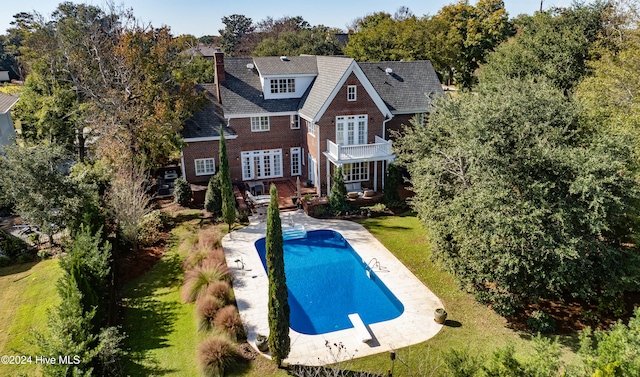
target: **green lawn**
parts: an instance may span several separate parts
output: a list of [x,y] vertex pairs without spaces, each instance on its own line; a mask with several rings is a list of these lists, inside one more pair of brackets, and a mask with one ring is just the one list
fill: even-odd
[[[35,357],[37,353],[37,347],[30,343],[30,331],[34,329],[40,331],[46,330],[47,324],[47,309],[57,304],[59,300],[56,290],[56,282],[62,273],[57,260],[47,260],[37,263],[29,263],[0,268],[0,355],[22,355]],[[29,376],[40,375],[40,371],[32,358],[33,363],[25,365],[0,365],[0,376],[6,376],[24,375]]]
[[127,335],[126,346],[130,354],[125,366],[126,375],[135,376],[199,376],[196,363],[196,347],[203,337],[197,333],[194,318],[194,306],[190,304],[183,304],[179,296],[183,279],[182,263],[183,257],[178,250],[179,242],[184,235],[188,234],[193,227],[193,220],[184,223],[173,230],[169,247],[164,256],[150,272],[129,283],[123,292],[124,321],[123,330]]
[[[372,218],[359,221],[365,227],[397,257],[431,290],[441,299],[448,313],[449,326],[445,326],[435,337],[426,342],[398,351],[398,358],[410,359],[414,371],[427,356],[430,361],[426,368],[431,368],[440,365],[442,353],[452,349],[468,349],[472,355],[487,355],[492,351],[509,344],[513,345],[520,357],[525,357],[533,352],[533,347],[526,334],[521,334],[506,327],[506,321],[484,305],[479,304],[471,295],[462,291],[456,283],[452,275],[431,260],[431,245],[424,229],[415,215],[408,213],[404,215]],[[354,360],[354,368],[378,372],[382,372],[391,367],[388,353]],[[575,351],[567,347],[563,347],[564,361],[571,361],[575,356]],[[400,374],[409,372],[397,361],[395,367]],[[570,344],[575,343],[571,337],[565,337],[559,341]]]

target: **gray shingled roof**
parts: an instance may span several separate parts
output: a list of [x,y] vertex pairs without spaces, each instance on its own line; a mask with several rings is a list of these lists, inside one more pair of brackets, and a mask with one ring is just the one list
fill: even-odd
[[17,96],[0,93],[0,113],[5,113],[9,111],[9,110],[19,99]]
[[[427,111],[433,98],[444,94],[439,80],[430,62],[426,61],[419,61],[399,62],[362,62],[358,64],[366,76],[392,113],[413,112]],[[385,73],[386,68],[391,68],[393,73],[389,75]]]
[[214,56],[214,54],[218,48],[216,47],[200,43],[196,46],[183,51],[181,54],[188,56],[195,56],[210,57],[210,58]]
[[318,75],[308,91],[302,98],[301,103],[300,114],[313,119],[317,116],[318,113],[329,98],[330,95],[337,85],[351,64],[354,60],[350,58],[336,57],[317,56]]
[[225,65],[225,81],[221,88],[221,94],[225,115],[250,114],[261,113],[297,111],[300,99],[275,99],[265,100],[263,96],[259,75],[256,69],[249,69],[246,67],[248,63],[253,63],[253,59],[249,58],[227,58],[224,63]]
[[253,60],[258,71],[262,76],[279,75],[310,74],[317,74],[318,70],[315,56],[295,56],[293,57],[288,57],[284,61],[278,57],[254,57]]
[[182,134],[185,139],[193,138],[212,137],[216,137],[220,136],[220,124],[224,125],[223,130],[225,137],[236,135],[232,130],[226,127],[226,122],[223,115],[222,106],[217,102],[215,84],[201,84],[197,86],[197,91],[204,91],[209,101],[203,108],[195,112],[185,123]]

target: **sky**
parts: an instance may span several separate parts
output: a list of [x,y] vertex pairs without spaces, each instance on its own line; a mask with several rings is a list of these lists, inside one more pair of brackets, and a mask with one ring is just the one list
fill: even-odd
[[[401,6],[406,6],[417,16],[436,14],[443,6],[458,2],[458,0],[404,0],[400,1],[366,0],[271,0],[171,0],[113,0],[117,4],[124,4],[126,8],[132,8],[135,16],[140,20],[152,24],[155,28],[164,25],[171,27],[173,35],[190,34],[199,37],[206,35],[219,35],[218,30],[224,28],[220,18],[233,14],[241,14],[251,18],[255,23],[269,16],[277,19],[286,16],[300,16],[313,26],[321,24],[346,30],[348,24],[355,19],[374,12],[385,11],[392,14]],[[47,18],[61,1],[43,0],[7,0],[0,9],[0,34],[4,34],[13,19],[13,15],[20,12],[37,12]],[[511,18],[523,13],[532,14],[540,8],[540,0],[505,0],[505,6]],[[573,0],[543,0],[543,10],[555,6],[569,6]],[[72,1],[76,3],[86,3],[101,6],[103,1],[86,0],[88,1]]]

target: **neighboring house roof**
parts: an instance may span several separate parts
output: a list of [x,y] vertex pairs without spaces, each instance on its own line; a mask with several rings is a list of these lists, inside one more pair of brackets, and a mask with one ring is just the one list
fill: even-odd
[[8,112],[11,108],[19,99],[17,96],[0,93],[0,114],[3,114]]
[[200,43],[196,46],[183,51],[182,53],[183,55],[192,56],[201,56],[206,58],[207,57],[213,58],[214,54],[215,53],[217,48],[216,47]]
[[[362,62],[358,64],[382,99],[393,113],[413,113],[425,111],[436,97],[444,94],[439,80],[430,62],[426,61],[419,61],[399,62]],[[386,74],[386,68],[391,68],[392,74]]]
[[190,118],[186,120],[182,133],[185,140],[206,138],[211,139],[219,138],[220,134],[220,126],[223,125],[223,130],[225,137],[231,137],[236,135],[233,131],[226,126],[222,106],[218,103],[215,92],[216,92],[215,84],[201,84],[197,86],[197,90],[201,92],[204,91],[209,101],[203,108],[195,112]]
[[225,68],[225,81],[221,86],[221,94],[225,116],[248,116],[248,114],[260,114],[290,112],[294,112],[298,110],[298,106],[300,99],[276,99],[264,100],[260,78],[256,68],[248,69],[246,64],[253,63],[253,58],[228,58],[224,60]]
[[294,57],[254,57],[253,60],[258,71],[262,76],[283,75],[303,75],[305,74],[314,75],[318,73],[318,69],[316,61],[316,56],[296,56]]
[[317,56],[318,76],[312,84],[301,100],[300,114],[310,119],[314,119],[328,100],[336,87],[354,61],[352,58],[341,58]]

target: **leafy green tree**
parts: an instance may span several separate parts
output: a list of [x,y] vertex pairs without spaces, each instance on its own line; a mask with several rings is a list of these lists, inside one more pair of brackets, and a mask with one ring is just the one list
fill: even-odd
[[584,114],[587,120],[593,123],[595,127],[603,127],[613,132],[627,134],[631,144],[636,146],[636,153],[640,156],[640,93],[640,35],[637,31],[624,39],[624,46],[617,51],[606,51],[599,60],[590,63],[593,74],[583,79],[578,85],[575,92],[578,99],[583,103]]
[[605,30],[610,12],[608,3],[596,2],[588,5],[576,3],[571,8],[558,8],[545,12],[538,12],[533,16],[522,16],[515,20],[519,32],[516,37],[500,46],[488,59],[486,65],[481,68],[481,80],[501,81],[504,77],[518,78],[544,76],[560,88],[568,92],[572,90],[588,72],[588,61],[598,56],[600,50],[595,47],[609,45]]
[[222,195],[220,179],[220,175],[216,174],[211,177],[209,181],[205,196],[205,201],[204,206],[207,211],[212,213],[214,217],[221,216],[222,214]]
[[222,125],[221,124],[220,131],[219,154],[220,167],[219,174],[222,204],[222,215],[224,220],[228,225],[230,231],[232,226],[236,219],[236,203],[232,185],[229,167],[228,156],[226,150],[226,142],[224,136]]
[[485,56],[513,33],[512,26],[510,22],[502,0],[479,0],[474,7],[466,0],[462,0],[457,3],[443,7],[433,18],[439,22],[446,24],[449,30],[446,36],[448,44],[453,47],[446,50],[454,55],[448,59],[454,64],[449,69],[454,72],[456,83],[464,88],[469,89],[474,83],[474,73],[485,60]]
[[215,62],[211,60],[208,60],[200,56],[194,56],[188,61],[185,66],[177,69],[174,72],[175,77],[180,81],[185,82],[190,82],[194,84],[209,83],[213,83],[215,78]]
[[80,211],[80,206],[83,199],[82,187],[64,172],[69,163],[71,158],[62,147],[54,145],[38,145],[22,147],[18,145],[12,145],[4,148],[5,156],[0,158],[0,169],[4,172],[0,177],[0,187],[9,202],[14,204],[16,212],[22,215],[27,222],[36,226],[49,237],[49,242],[53,242],[53,235],[57,232],[66,228]]
[[[184,121],[202,102],[203,96],[196,94],[194,83],[181,81],[173,74],[182,64],[179,54],[184,48],[183,39],[173,37],[167,27],[153,28],[141,25],[130,12],[112,7],[106,11],[96,6],[66,2],[60,4],[46,23],[42,17],[36,17],[35,29],[24,42],[23,55],[26,65],[41,76],[33,96],[27,97],[22,106],[36,110],[41,102],[48,106],[31,122],[48,127],[49,120],[56,120],[57,129],[64,127],[66,138],[76,136],[80,160],[84,149],[85,132],[91,131],[100,135],[95,145],[96,154],[117,166],[130,166],[142,159],[151,165],[157,165],[176,155],[183,143],[178,133]],[[38,93],[45,97],[37,100]]]
[[219,30],[221,47],[225,53],[230,56],[237,56],[237,48],[240,44],[242,39],[253,32],[254,28],[252,24],[252,19],[243,15],[237,14],[234,14],[222,17],[222,22],[225,26],[225,28]]
[[336,55],[341,53],[341,47],[335,35],[335,31],[325,26],[317,26],[310,29],[304,29],[280,33],[277,38],[268,38],[264,39],[256,46],[253,55],[258,56],[280,56],[284,55],[293,56],[297,56],[302,54],[321,55]]
[[290,321],[290,308],[288,302],[288,291],[286,283],[282,229],[278,203],[278,193],[276,187],[272,184],[270,190],[270,202],[267,215],[266,250],[266,259],[269,283],[268,318],[270,332],[268,340],[269,348],[273,359],[280,367],[283,361],[288,356],[290,349],[289,327]]
[[349,204],[346,198],[347,194],[346,186],[345,186],[343,173],[341,165],[334,168],[333,182],[332,183],[329,199],[329,205],[331,210],[334,214],[339,215],[343,213],[349,209]]
[[433,251],[482,302],[493,302],[493,309],[507,316],[521,303],[543,297],[558,299],[567,295],[588,300],[609,300],[625,290],[638,291],[638,252],[628,244],[633,243],[638,230],[638,201],[640,194],[635,179],[635,160],[630,146],[617,135],[586,129],[579,121],[577,105],[539,76],[534,80],[509,80],[496,84],[481,84],[477,94],[465,95],[439,104],[430,119],[429,127],[412,127],[397,143],[401,163],[409,170],[416,195],[412,205],[432,232],[437,247]]

